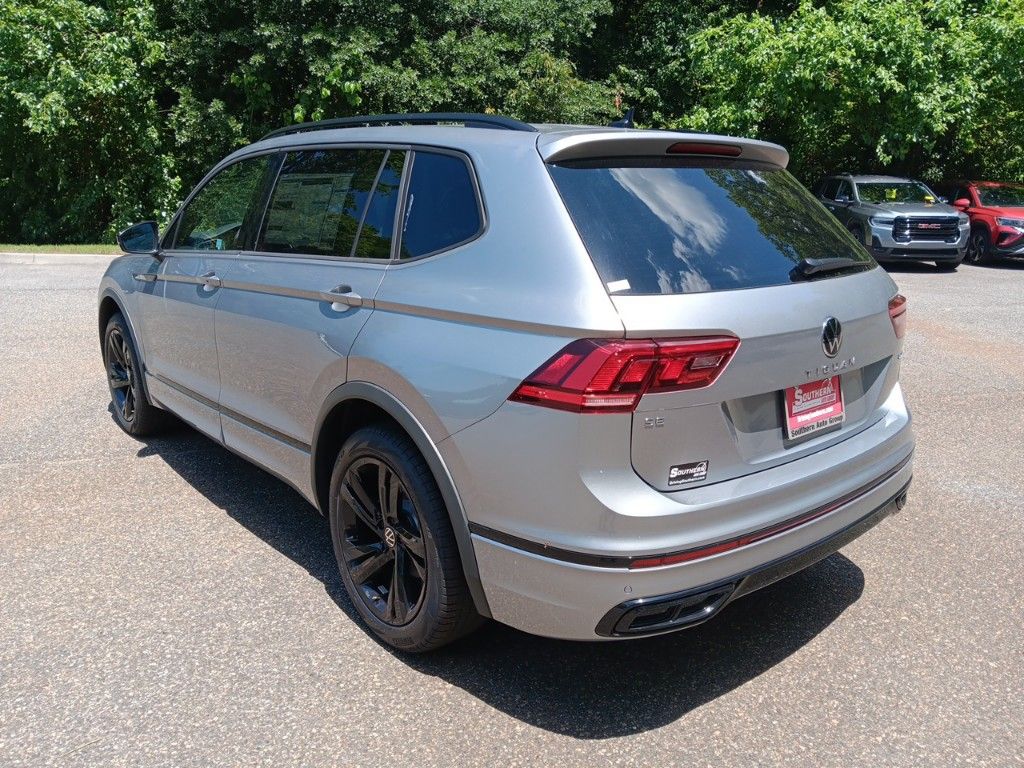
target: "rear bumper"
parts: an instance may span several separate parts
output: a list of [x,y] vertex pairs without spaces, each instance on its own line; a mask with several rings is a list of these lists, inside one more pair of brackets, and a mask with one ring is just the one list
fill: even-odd
[[726,582],[671,594],[625,601],[608,612],[597,625],[595,632],[602,637],[638,637],[684,629],[707,621],[734,600],[767,586],[814,564],[834,553],[904,506],[909,485],[909,481],[896,495],[880,507],[847,527],[804,549],[766,564]]
[[901,466],[867,491],[828,514],[773,537],[731,551],[682,564],[641,569],[607,568],[575,563],[522,550],[474,533],[474,548],[493,617],[522,630],[544,636],[576,640],[616,639],[674,631],[708,620],[731,601],[808,566],[846,545],[897,509],[909,485],[912,472],[911,462],[903,459]]

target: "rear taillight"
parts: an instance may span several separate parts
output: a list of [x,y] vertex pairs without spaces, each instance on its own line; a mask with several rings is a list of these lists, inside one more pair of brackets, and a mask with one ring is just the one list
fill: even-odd
[[666,340],[623,340],[583,339],[570,343],[527,378],[510,396],[510,400],[581,413],[617,413],[633,411],[643,394],[701,388],[712,384],[723,371],[739,345],[739,340],[731,337]]
[[901,294],[896,294],[893,298],[889,300],[888,309],[896,337],[901,339],[905,336],[906,324],[907,299]]

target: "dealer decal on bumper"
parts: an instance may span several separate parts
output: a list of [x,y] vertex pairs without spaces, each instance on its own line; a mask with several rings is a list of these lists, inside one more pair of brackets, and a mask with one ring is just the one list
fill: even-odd
[[671,486],[700,481],[706,480],[709,466],[709,460],[702,460],[702,461],[671,466],[668,479],[668,485]]

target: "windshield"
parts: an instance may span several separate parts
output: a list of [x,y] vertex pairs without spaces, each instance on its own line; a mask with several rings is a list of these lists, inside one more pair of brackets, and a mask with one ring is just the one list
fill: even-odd
[[[702,162],[658,158],[637,160],[583,161],[550,166],[550,173],[609,293],[618,295],[677,294],[772,286],[792,282],[794,267],[804,259],[846,257],[866,267],[874,264],[866,250],[785,170],[736,161]],[[829,272],[824,277],[833,277],[843,272]]]
[[873,183],[857,183],[857,189],[861,202],[873,204],[902,203],[934,203],[938,202],[936,195],[924,185],[916,182],[897,182]]
[[1008,185],[993,187],[977,187],[982,206],[999,207],[1024,207],[1024,186],[1015,186]]

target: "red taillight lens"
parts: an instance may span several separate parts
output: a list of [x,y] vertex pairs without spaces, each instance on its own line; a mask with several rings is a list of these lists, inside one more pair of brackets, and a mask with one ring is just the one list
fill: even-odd
[[529,376],[510,396],[510,400],[581,413],[615,413],[632,411],[645,393],[694,389],[710,385],[718,378],[739,346],[739,340],[731,337],[667,340],[619,340],[585,339],[572,342]]
[[896,337],[901,339],[905,336],[906,324],[907,299],[901,294],[896,294],[893,298],[889,300],[888,309]]

